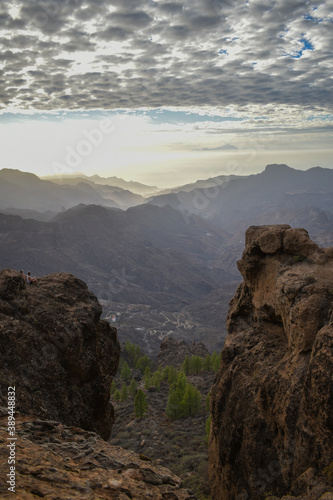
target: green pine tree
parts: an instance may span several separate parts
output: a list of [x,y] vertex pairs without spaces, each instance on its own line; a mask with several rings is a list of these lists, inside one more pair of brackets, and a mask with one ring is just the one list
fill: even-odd
[[216,374],[220,367],[221,358],[221,355],[214,351],[212,355],[212,359],[213,369]]
[[149,367],[150,369],[151,364],[150,360],[146,354],[145,355],[140,357],[137,362],[136,364],[136,368],[140,370],[143,374],[145,371],[146,367]]
[[114,394],[114,397],[115,401],[118,401],[116,402],[120,401],[121,395],[119,390],[117,389]]
[[142,355],[142,352],[139,346],[137,344],[135,347],[134,353],[134,357],[133,362],[135,367],[139,359]]
[[121,389],[121,396],[120,400],[123,402],[126,401],[126,400],[128,396],[128,389],[126,384],[124,382]]
[[134,397],[135,397],[135,396],[137,389],[137,383],[134,378],[133,378],[129,387],[129,391],[131,396]]
[[169,373],[170,369],[170,366],[166,366],[163,371],[163,379],[168,380]]
[[184,372],[180,371],[177,378],[177,383],[176,381],[175,387],[177,391],[180,398],[181,399],[183,398],[186,390],[187,381],[186,376]]
[[200,409],[201,395],[197,388],[196,388],[191,384],[187,384],[184,396],[181,403],[182,415],[184,418],[195,415]]
[[166,410],[167,416],[172,419],[177,419],[181,417],[181,398],[179,395],[179,393],[175,387],[170,393],[168,398]]
[[205,359],[203,365],[203,369],[208,372],[212,371],[213,370],[213,366],[212,357],[208,354]]
[[130,379],[132,375],[131,369],[126,361],[124,361],[124,362],[121,369],[121,378],[126,382],[128,382]]
[[160,386],[163,378],[163,374],[161,370],[162,369],[159,369],[153,373],[151,380],[151,384],[155,387],[156,387],[158,391],[160,390]]
[[190,371],[194,373],[195,374],[199,374],[201,371],[203,367],[203,361],[201,357],[200,356],[192,355],[191,359],[190,360]]
[[148,408],[148,404],[146,396],[144,392],[140,389],[139,389],[135,397],[134,402],[134,408],[135,416],[138,418],[143,418]]
[[177,382],[178,374],[176,368],[175,368],[172,366],[169,367],[168,376],[168,382],[170,386],[174,383]]

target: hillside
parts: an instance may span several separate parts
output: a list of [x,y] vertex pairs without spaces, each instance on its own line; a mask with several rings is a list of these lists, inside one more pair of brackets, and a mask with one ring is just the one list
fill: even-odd
[[222,279],[231,280],[229,275],[213,265],[216,253],[223,240],[223,236],[216,231],[212,232],[207,244],[206,232],[210,230],[210,226],[201,221],[191,220],[191,224],[186,224],[178,212],[169,207],[162,209],[147,205],[124,211],[107,209],[100,206],[88,206],[80,205],[57,216],[52,221],[43,223],[33,220],[23,220],[16,216],[0,215],[1,245],[1,256],[4,266],[31,267],[37,275],[61,269],[86,279],[91,289],[103,298],[119,302],[148,304],[153,305],[162,303],[166,306],[170,304],[177,310],[181,306],[201,297],[213,290]]
[[[103,302],[105,317],[116,313],[119,320],[118,325],[122,330],[123,340],[139,336],[136,328],[149,327],[149,331],[156,330],[155,334],[142,338],[141,346],[147,342],[147,348],[158,349],[161,339],[167,332],[179,330],[180,334],[191,335],[200,323],[201,332],[206,323],[197,316],[193,322],[190,309],[182,312],[183,308],[196,303],[223,284],[235,281],[235,275],[224,271],[217,262],[217,255],[225,239],[225,234],[213,230],[206,222],[194,216],[187,224],[179,212],[169,207],[162,208],[146,205],[132,208],[125,211],[97,206],[80,205],[56,216],[53,220],[44,222],[4,214],[0,214],[0,234],[1,264],[6,267],[29,270],[39,277],[59,270],[72,273],[87,282],[89,287]],[[160,326],[171,321],[172,325]]]
[[[141,362],[143,354],[135,344],[122,345],[120,366],[114,382],[112,401],[115,407],[116,418],[110,440],[111,444],[135,451],[166,467],[181,478],[185,487],[190,488],[198,499],[203,500],[210,498],[210,487],[208,474],[207,421],[209,414],[206,398],[212,385],[220,359],[216,353],[215,371],[212,364],[207,364],[206,359],[211,357],[203,343],[188,343],[169,337],[162,342],[157,361],[146,358],[145,363],[152,375],[147,379],[147,370]],[[189,361],[189,370],[186,381],[198,390],[200,395],[200,407],[190,415],[176,418],[168,414],[170,392],[174,381],[182,370],[186,359]],[[140,419],[135,417],[135,399],[131,389],[134,382],[137,389],[142,389],[145,393],[148,405],[144,418]],[[195,373],[191,367],[191,360],[200,358]],[[141,364],[141,369],[134,367]],[[128,366],[125,371],[125,361]]]
[[123,189],[142,196],[147,196],[160,190],[157,186],[146,185],[139,182],[131,181],[127,181],[121,178],[115,176],[107,177],[106,178],[99,175],[87,176],[81,173],[76,174],[68,175],[63,174],[54,176],[47,176],[43,178],[46,180],[50,180],[50,181],[62,184],[69,184],[74,183],[74,184],[83,180],[88,183],[96,184],[102,186],[109,186]]
[[[38,287],[26,284],[19,272],[7,269],[0,271],[1,402],[0,414],[2,443],[8,439],[8,387],[14,387],[18,408],[15,431],[18,437],[15,476],[21,498],[48,497],[52,489],[59,498],[116,498],[200,500],[242,499],[265,500],[300,499],[305,500],[327,500],[333,495],[332,456],[332,332],[333,248],[323,249],[310,240],[307,231],[285,225],[249,227],[246,233],[246,246],[238,266],[244,280],[235,293],[228,311],[228,333],[221,354],[210,352],[202,341],[189,343],[166,336],[161,345],[158,356],[150,359],[138,346],[127,341],[120,350],[116,330],[101,318],[101,307],[84,282],[67,273],[52,274],[41,278]],[[195,314],[212,319],[217,329],[223,314],[219,316],[218,305],[223,290],[216,290]],[[6,471],[1,468],[0,498],[10,498],[6,486]],[[1,446],[1,460],[6,464],[7,450]]]

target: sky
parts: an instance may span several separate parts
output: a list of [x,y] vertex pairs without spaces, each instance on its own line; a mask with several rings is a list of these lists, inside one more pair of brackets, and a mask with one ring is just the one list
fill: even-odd
[[30,0],[0,1],[0,128],[1,168],[16,168],[43,176],[82,172],[88,175],[116,176],[162,186],[171,186],[224,173],[242,175],[262,171],[267,163],[285,163],[294,168],[305,169],[318,165],[332,168],[333,90],[333,1],[271,0]]

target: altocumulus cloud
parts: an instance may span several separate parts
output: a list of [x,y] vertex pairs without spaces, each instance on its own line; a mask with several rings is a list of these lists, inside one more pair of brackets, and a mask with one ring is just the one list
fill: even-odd
[[258,110],[262,105],[302,107],[312,112],[330,113],[333,101],[331,84],[333,39],[332,13],[326,1],[278,0],[274,2],[263,0],[73,0],[16,0],[9,2],[0,0],[0,35],[2,47],[0,58],[0,99],[2,108],[46,110],[69,109],[97,109],[179,107],[211,107],[216,109],[254,107]]

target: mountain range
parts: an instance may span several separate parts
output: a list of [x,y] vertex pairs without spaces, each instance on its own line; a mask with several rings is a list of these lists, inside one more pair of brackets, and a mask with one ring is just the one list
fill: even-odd
[[6,169],[0,171],[0,266],[28,270],[38,276],[63,271],[72,273],[85,281],[103,303],[104,315],[116,322],[121,340],[131,339],[150,352],[158,350],[161,340],[169,335],[189,341],[204,339],[209,349],[219,349],[221,345],[221,325],[225,324],[227,306],[240,280],[237,263],[243,251],[245,229],[251,225],[274,224],[289,224],[293,227],[305,227],[314,241],[323,246],[333,246],[333,170],[318,167],[305,171],[295,170],[285,165],[268,165],[261,174],[240,177],[224,176],[199,181],[191,186],[177,187],[172,192],[151,196],[155,186],[135,185],[137,192],[129,191],[127,182],[116,178],[87,177],[80,174],[62,179],[43,180],[32,174]]

